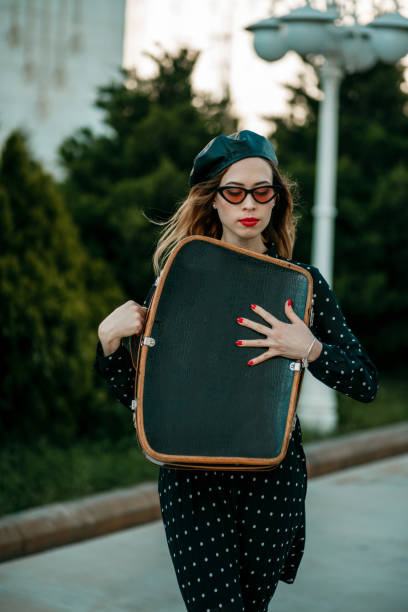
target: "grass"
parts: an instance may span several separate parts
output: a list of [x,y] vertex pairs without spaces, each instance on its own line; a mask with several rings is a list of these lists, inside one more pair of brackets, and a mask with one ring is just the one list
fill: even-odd
[[[61,448],[44,439],[30,445],[10,444],[0,449],[0,515],[55,502],[74,499],[94,493],[133,485],[148,480],[157,480],[158,468],[147,461],[139,449],[134,434],[116,442],[79,440],[67,448]],[[304,443],[401,421],[408,420],[408,382],[400,376],[381,379],[379,392],[375,401],[367,405],[338,394],[338,408],[339,422],[336,431],[324,435],[315,431],[310,431],[302,424],[302,434]]]
[[148,480],[157,480],[158,468],[146,460],[139,449],[134,436],[130,436],[115,443],[105,441],[95,442],[84,441],[78,442],[67,448],[61,448],[44,439],[35,444],[28,446],[14,444],[0,450],[1,473],[0,478],[0,516],[6,514],[33,507],[76,498],[99,492],[133,485]]

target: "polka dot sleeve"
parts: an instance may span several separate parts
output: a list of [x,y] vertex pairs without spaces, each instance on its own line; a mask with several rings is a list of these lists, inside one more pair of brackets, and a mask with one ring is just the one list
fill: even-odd
[[108,356],[104,356],[103,349],[99,340],[96,351],[96,358],[94,364],[96,370],[105,380],[116,396],[118,400],[130,409],[133,397],[134,371],[130,355],[128,351],[122,343],[115,352]]
[[[103,377],[119,401],[131,410],[131,404],[134,394],[134,385],[135,373],[129,351],[127,347],[128,338],[122,338],[121,343],[117,350],[107,356],[104,355],[103,349],[100,341],[98,341],[96,351],[96,357],[94,363],[94,367],[99,374]],[[142,305],[147,307],[149,303],[155,287],[155,282],[151,287]]]
[[378,374],[377,370],[360,343],[347,324],[336,297],[329,285],[318,269],[311,266],[308,268],[312,274],[314,281],[314,318],[311,330],[324,346],[319,357],[309,364],[309,371],[318,379],[332,388],[356,400],[363,402],[370,402],[374,400],[378,389]]

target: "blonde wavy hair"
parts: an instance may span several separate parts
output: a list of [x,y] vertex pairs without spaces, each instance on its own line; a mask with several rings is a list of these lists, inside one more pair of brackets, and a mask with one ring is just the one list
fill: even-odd
[[[164,226],[160,236],[152,259],[155,273],[158,277],[171,253],[181,240],[192,235],[202,235],[214,238],[221,239],[223,228],[217,212],[212,205],[218,187],[223,176],[228,170],[229,166],[214,177],[196,184],[190,190],[187,197],[168,220],[163,222],[150,220],[154,224]],[[280,174],[276,166],[268,160],[264,160],[272,167],[274,184],[278,184],[280,188],[272,213],[270,222],[262,233],[262,239],[265,245],[269,248],[272,242],[275,243],[279,256],[291,259],[295,238],[295,232],[298,219],[294,214],[294,199],[291,192],[297,186],[292,180]]]

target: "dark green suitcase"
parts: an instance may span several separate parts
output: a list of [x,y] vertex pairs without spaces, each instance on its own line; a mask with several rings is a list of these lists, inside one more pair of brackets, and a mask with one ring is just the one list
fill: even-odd
[[264,337],[257,332],[236,322],[236,317],[243,316],[267,326],[266,321],[250,308],[251,303],[258,304],[281,320],[288,322],[284,310],[285,299],[292,297],[297,314],[309,325],[314,284],[310,272],[292,263],[244,249],[219,240],[202,236],[191,236],[181,241],[171,254],[163,269],[150,302],[143,336],[136,337],[134,420],[140,446],[147,459],[156,464],[177,468],[240,470],[263,470],[276,468],[285,456],[293,427],[303,374],[300,360],[295,361],[282,357],[274,357],[249,368],[248,359],[266,351],[266,347],[238,348],[235,340]]

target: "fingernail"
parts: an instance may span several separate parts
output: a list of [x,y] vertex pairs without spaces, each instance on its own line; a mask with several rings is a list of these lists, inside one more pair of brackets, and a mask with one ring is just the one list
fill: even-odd
[[236,345],[242,345],[242,341],[241,340],[237,340],[239,341],[236,341]]
[[237,318],[237,322],[242,323],[243,319],[244,318]]
[[256,308],[256,305],[255,304],[251,304],[251,308],[254,309]]
[[292,299],[289,298],[288,303],[289,306],[292,306]]
[[253,363],[253,360],[252,360],[248,362],[248,365],[253,365],[254,361]]

